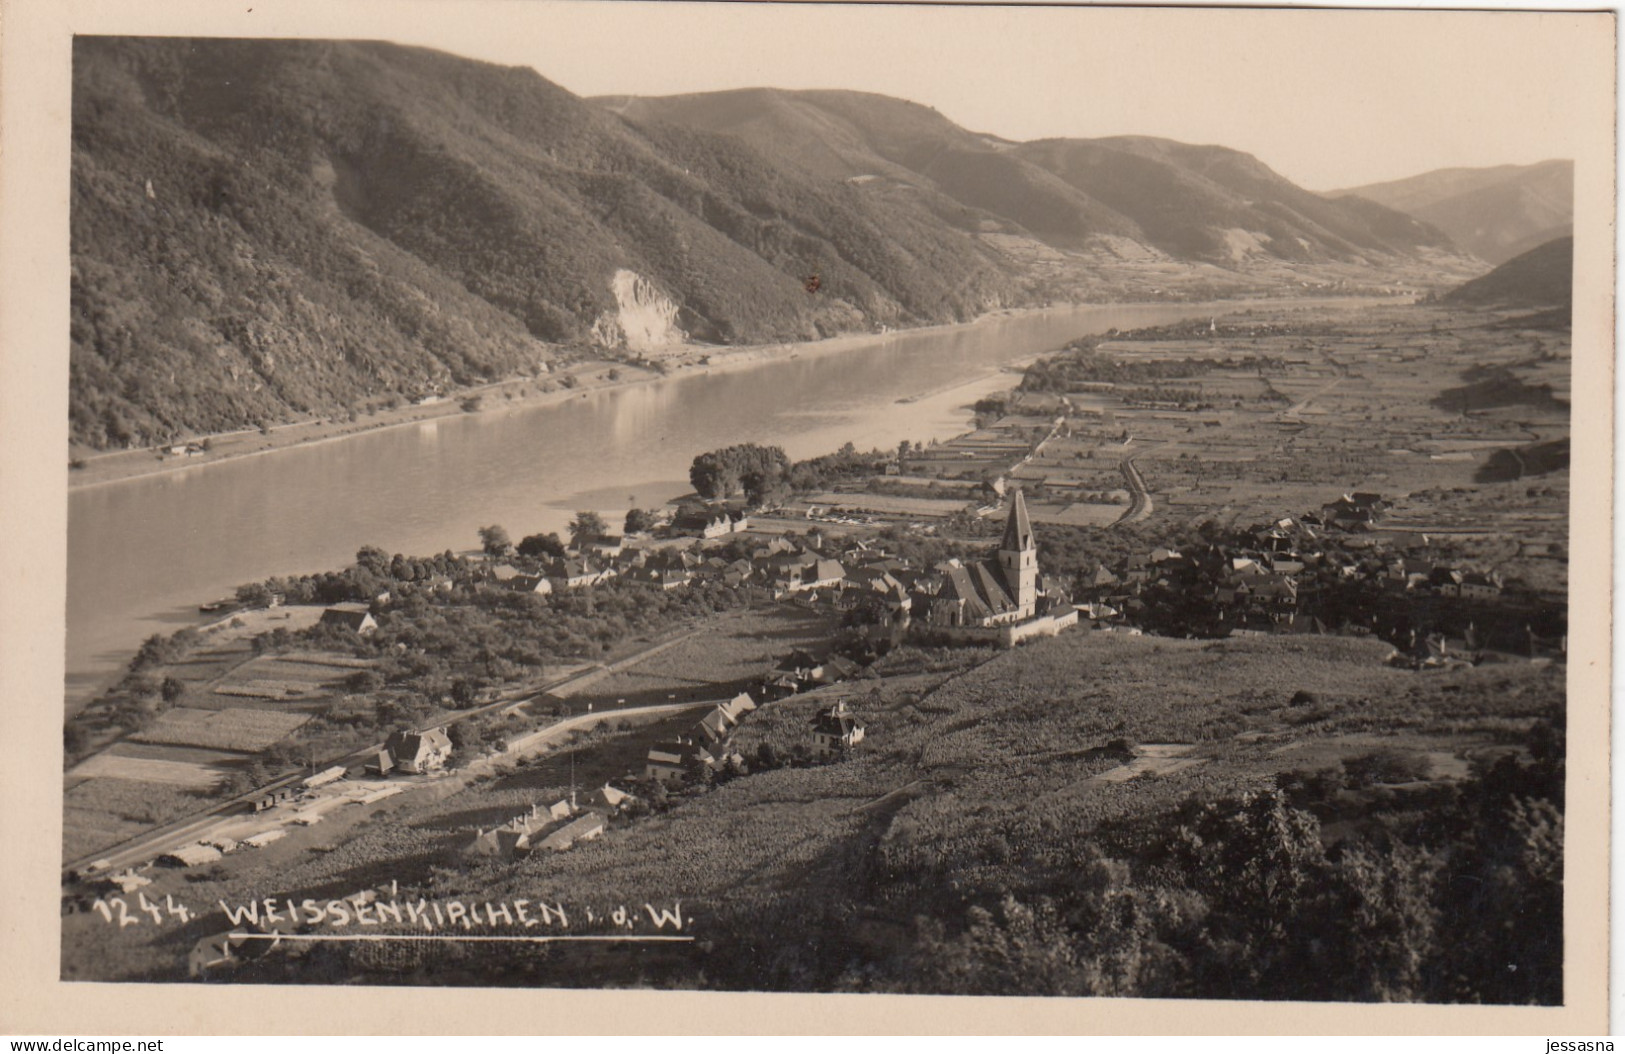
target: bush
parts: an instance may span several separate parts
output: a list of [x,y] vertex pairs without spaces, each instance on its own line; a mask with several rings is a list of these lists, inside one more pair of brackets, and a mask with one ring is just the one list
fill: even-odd
[[1427,779],[1431,773],[1431,763],[1426,756],[1392,749],[1384,749],[1344,760],[1343,767],[1351,787],[1363,788],[1379,783],[1402,783]]

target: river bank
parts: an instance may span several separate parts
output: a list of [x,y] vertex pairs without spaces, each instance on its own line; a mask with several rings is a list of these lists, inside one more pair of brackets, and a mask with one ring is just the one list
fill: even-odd
[[[963,331],[1001,321],[1075,309],[1078,305],[1059,307],[1008,308],[985,313],[969,323],[944,323],[877,334],[870,332],[842,334],[814,341],[737,346],[681,345],[659,353],[664,370],[633,365],[614,359],[589,360],[537,377],[520,377],[458,390],[430,402],[409,404],[350,417],[341,415],[222,433],[198,434],[173,445],[192,447],[190,453],[168,453],[169,447],[106,452],[74,451],[67,485],[73,491],[267,454],[469,413],[487,413],[500,408],[516,409],[564,404],[603,391],[634,387],[669,378],[724,373],[781,359],[814,358],[845,352],[894,337]],[[478,408],[464,409],[465,400],[478,398]],[[208,450],[198,449],[206,440]]]

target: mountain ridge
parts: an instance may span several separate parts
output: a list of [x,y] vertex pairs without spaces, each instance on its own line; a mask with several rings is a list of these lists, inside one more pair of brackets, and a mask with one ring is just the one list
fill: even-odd
[[1504,165],[1479,168],[1458,167],[1436,170],[1405,178],[1327,193],[1334,198],[1356,194],[1418,217],[1446,231],[1457,244],[1496,265],[1549,241],[1573,232],[1573,161],[1552,159],[1527,165]]
[[[593,100],[632,121],[660,121],[736,135],[770,157],[821,157],[823,173],[840,179],[874,175],[911,180],[1007,220],[1055,248],[1079,250],[1097,238],[1129,238],[1168,255],[1235,267],[1244,263],[1249,251],[1293,262],[1317,260],[1373,263],[1383,255],[1453,247],[1445,233],[1377,204],[1341,204],[1295,186],[1253,156],[1222,146],[1197,146],[1153,137],[1057,138],[1018,142],[961,128],[930,107],[871,93],[757,88],[671,96],[611,96]],[[1153,200],[1145,198],[1147,184],[1161,191]],[[1181,204],[1171,196],[1194,196]]]
[[78,37],[74,41],[71,211],[70,420],[72,441],[89,449],[127,448],[307,417],[360,412],[393,402],[515,377],[544,377],[560,359],[655,354],[668,345],[777,343],[919,325],[964,322],[997,308],[1063,302],[1360,289],[1425,288],[1474,271],[1440,232],[1371,203],[1333,203],[1289,183],[1246,154],[1148,139],[1025,144],[962,128],[926,105],[843,89],[799,94],[764,88],[692,98],[683,120],[653,119],[652,109],[684,110],[684,102],[585,101],[527,67],[505,67],[389,42]]

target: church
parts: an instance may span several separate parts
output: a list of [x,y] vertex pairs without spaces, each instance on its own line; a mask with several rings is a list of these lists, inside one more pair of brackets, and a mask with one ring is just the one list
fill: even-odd
[[[939,589],[925,600],[926,625],[933,629],[952,630],[996,630],[1048,620],[1054,622],[1054,613],[1048,610],[1040,619],[1039,569],[1036,544],[1022,491],[1015,490],[1001,543],[991,558],[972,562],[948,561],[935,569],[943,578]],[[1054,632],[1059,626],[1033,626],[1035,632]],[[1076,611],[1065,605],[1070,618],[1064,621],[1068,625],[1076,619]]]

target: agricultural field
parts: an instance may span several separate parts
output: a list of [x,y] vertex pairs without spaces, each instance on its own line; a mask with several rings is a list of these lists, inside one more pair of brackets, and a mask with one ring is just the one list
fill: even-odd
[[130,838],[149,828],[195,811],[205,804],[197,790],[167,782],[140,782],[119,778],[92,778],[78,781],[64,791],[63,842],[63,859],[77,859]]
[[806,499],[809,504],[841,512],[856,513],[876,513],[890,516],[911,517],[943,517],[962,509],[966,503],[965,499],[917,497],[860,492],[829,492]]
[[240,699],[287,703],[319,703],[343,691],[342,681],[359,670],[373,667],[373,662],[348,656],[321,652],[300,652],[292,654],[252,658],[213,682],[211,690],[223,702]]
[[613,705],[647,705],[686,700],[729,697],[742,691],[794,650],[823,644],[833,628],[825,617],[795,606],[781,604],[717,617],[702,626],[698,634],[643,661],[596,680],[568,696],[574,704]]
[[307,713],[237,708],[216,711],[177,707],[161,712],[146,728],[130,737],[137,742],[208,748],[249,753],[262,750],[287,737],[311,718]]
[[[1013,471],[1037,522],[1103,525],[1105,510],[1075,511],[1077,504],[1107,505],[1122,493],[1121,462],[1131,457],[1151,492],[1151,523],[1190,524],[1210,519],[1226,526],[1264,522],[1310,510],[1350,490],[1378,491],[1391,500],[1417,496],[1404,517],[1434,527],[1474,527],[1489,535],[1519,535],[1542,519],[1562,524],[1567,475],[1569,340],[1567,332],[1505,325],[1495,314],[1422,305],[1384,304],[1354,310],[1262,308],[1179,333],[1132,333],[1099,343],[1097,353],[1132,370],[1139,364],[1193,363],[1187,374],[1073,392],[1065,429]],[[1039,417],[1014,411],[996,424],[939,448],[912,470],[948,472],[951,457],[967,449],[1005,452],[1029,441]],[[1480,493],[1484,501],[1453,501],[1455,518],[1432,516],[1425,505],[1435,495]],[[1156,397],[1189,399],[1187,410],[1134,405],[1134,392]],[[1055,393],[1013,394],[1014,405]],[[1544,549],[1552,523],[1534,544]]]

